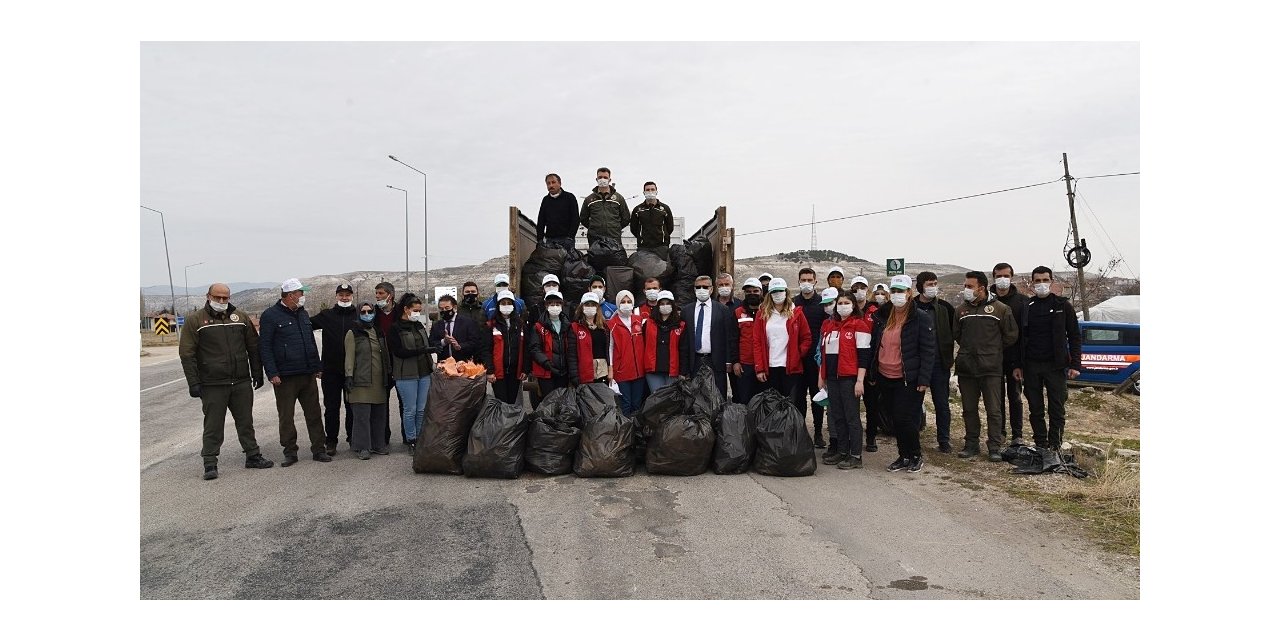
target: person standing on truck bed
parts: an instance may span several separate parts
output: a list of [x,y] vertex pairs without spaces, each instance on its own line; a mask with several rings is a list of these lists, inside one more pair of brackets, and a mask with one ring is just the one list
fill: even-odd
[[642,185],[645,199],[631,211],[630,231],[637,239],[637,248],[656,253],[665,260],[669,257],[668,252],[671,235],[674,229],[673,214],[669,206],[658,199],[656,183],[650,181]]
[[597,170],[597,188],[584,200],[580,215],[580,225],[586,228],[588,242],[593,243],[600,239],[609,239],[621,245],[621,235],[623,228],[627,227],[630,221],[630,214],[624,198],[611,186],[611,171],[606,167],[602,167]]
[[567,249],[573,248],[580,219],[576,195],[570,192],[564,191],[561,187],[561,177],[554,173],[549,173],[545,178],[548,194],[542,198],[537,217],[536,228],[536,241],[540,244],[544,243]]
[[[1003,373],[1007,406],[1004,412],[1005,418],[1011,429],[1012,446],[1023,445],[1022,384],[1013,374],[1022,346],[1020,341],[1004,350],[1003,363]],[[1018,291],[1012,280],[1015,274],[1011,264],[1000,262],[992,269],[995,298],[1008,307],[1016,321],[1021,318],[1023,308],[1029,300],[1028,296]],[[1002,421],[1001,430],[1003,435],[1005,425]]]
[[[1024,384],[1032,429],[1036,447],[1057,450],[1061,447],[1065,425],[1066,380],[1079,377],[1081,366],[1081,334],[1075,313],[1069,301],[1052,293],[1053,275],[1049,267],[1039,266],[1032,271],[1032,284],[1035,296],[1025,304],[1019,320],[1019,330],[1022,335],[1019,367],[1014,369],[1014,375]],[[1047,430],[1045,423],[1045,397],[1047,393],[1049,421]]]

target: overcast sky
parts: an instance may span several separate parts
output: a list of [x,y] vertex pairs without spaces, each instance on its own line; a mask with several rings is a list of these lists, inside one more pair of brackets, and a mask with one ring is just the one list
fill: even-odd
[[[270,281],[359,270],[401,270],[405,261],[405,196],[386,184],[409,190],[409,268],[420,273],[423,261],[423,182],[421,176],[387,158],[390,153],[428,173],[431,267],[476,263],[507,252],[506,206],[516,205],[533,218],[544,191],[543,174],[559,172],[567,190],[585,197],[599,165],[608,165],[623,195],[638,194],[645,180],[658,182],[661,198],[694,229],[725,204],[741,257],[809,248],[810,228],[740,235],[809,220],[811,206],[820,220],[1047,181],[1061,176],[1064,151],[1076,176],[1139,171],[1139,46],[1113,43],[909,44],[648,44],[144,43],[141,48],[141,204],[164,211],[176,287],[189,263],[192,287],[214,281]],[[950,263],[986,269],[1002,259],[1024,274],[1040,263],[1066,270],[1061,251],[1069,229],[1065,185],[1058,184],[818,226],[818,246],[867,258]],[[1126,260],[1112,275],[1139,275],[1139,175],[1080,181],[1077,215],[1098,269],[1114,256]],[[159,216],[140,209],[140,286],[168,283]]]

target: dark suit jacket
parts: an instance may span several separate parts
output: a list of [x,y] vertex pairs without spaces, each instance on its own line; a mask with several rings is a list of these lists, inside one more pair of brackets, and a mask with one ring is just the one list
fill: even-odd
[[[708,301],[706,312],[709,316],[710,325],[711,365],[713,372],[722,373],[726,372],[726,364],[739,362],[739,332],[735,316],[728,307],[712,299]],[[680,359],[682,375],[692,375],[692,368],[698,337],[696,333],[697,307],[700,303],[696,301],[681,307],[682,318],[686,323],[686,330],[681,343],[681,355]]]
[[447,323],[443,320],[436,320],[432,326],[429,336],[429,345],[438,348],[437,357],[442,360],[451,356],[459,361],[470,360],[475,357],[484,355],[481,350],[483,342],[479,327],[467,316],[455,315],[452,335],[460,344],[460,348],[452,350],[449,344],[445,342],[446,328]]

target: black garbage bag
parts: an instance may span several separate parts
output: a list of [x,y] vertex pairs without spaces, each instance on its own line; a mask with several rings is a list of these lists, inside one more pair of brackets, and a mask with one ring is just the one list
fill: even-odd
[[466,451],[468,432],[485,405],[486,397],[487,379],[482,376],[475,379],[447,376],[437,369],[431,376],[423,427],[417,442],[413,460],[413,470],[418,473],[436,473],[459,474],[463,472],[461,461]]
[[670,263],[661,259],[657,254],[647,250],[638,250],[630,256],[628,263],[633,270],[633,287],[631,291],[635,293],[643,291],[643,281],[651,277],[656,278],[666,287],[670,282],[673,271]]
[[1063,454],[1057,451],[1025,446],[1009,446],[1001,452],[1001,458],[1015,467],[1011,472],[1017,474],[1064,473],[1077,478],[1084,478],[1089,476],[1088,471],[1078,466],[1073,454]]
[[568,309],[575,309],[580,302],[582,295],[589,291],[591,282],[590,278],[565,277],[561,279],[560,290],[566,304],[566,313],[564,317],[568,317]]
[[595,238],[590,243],[587,254],[587,260],[596,272],[603,273],[609,266],[626,266],[628,260],[626,252],[620,240],[609,238]]
[[631,450],[634,440],[634,422],[623,415],[619,397],[605,383],[590,383],[577,387],[577,398],[579,411],[582,421],[582,433],[574,463],[574,473],[581,477],[621,477],[633,475],[634,461]]
[[693,376],[682,381],[687,391],[691,410],[696,410],[714,419],[719,413],[725,401],[715,383],[714,373],[709,365],[704,363]]
[[812,439],[806,427],[805,421],[792,402],[771,388],[753,397],[747,406],[749,427],[753,430],[756,440],[753,468],[756,473],[778,476],[805,476],[814,474],[817,464]]
[[[604,274],[607,288],[606,293],[609,302],[614,302],[618,292],[625,290],[631,290],[634,274],[634,270],[628,266],[611,266],[606,269]],[[632,290],[633,295],[636,292]]]
[[704,365],[695,376],[679,380],[657,391],[646,400],[637,418],[646,439],[645,465],[650,473],[673,475],[696,475],[705,472],[709,465],[716,437],[712,424],[723,403],[713,379],[711,369]]
[[509,479],[518,478],[524,466],[524,454],[527,425],[525,418],[523,401],[511,404],[503,402],[495,398],[489,398],[479,416],[471,428],[468,436],[466,453],[462,459],[463,472],[468,477],[504,478]]
[[543,299],[543,290],[542,281],[545,276],[551,274],[557,274],[557,272],[549,271],[529,271],[524,271],[520,282],[521,286],[520,290],[524,298],[527,306],[530,298],[535,298],[540,305]]
[[715,445],[712,461],[712,471],[717,474],[734,474],[743,473],[749,470],[755,445],[754,431],[747,425],[747,404],[729,403],[724,405],[714,424],[715,436]]
[[565,387],[554,390],[545,397],[527,420],[528,426],[526,439],[525,464],[531,470],[550,475],[568,474],[573,470],[574,458],[581,437],[580,418],[576,394],[573,388]]
[[578,260],[570,260],[565,262],[559,275],[562,279],[575,278],[585,278],[591,276],[594,272],[588,261],[584,259]]
[[695,269],[700,273],[711,275],[716,275],[712,271],[714,268],[714,257],[711,242],[704,236],[700,234],[695,234],[694,236],[685,240],[684,245],[687,249],[695,264]]
[[541,244],[545,246],[562,249],[570,254],[570,259],[579,259],[583,256],[576,249],[576,238],[544,238]]
[[533,250],[523,266],[522,273],[542,272],[559,274],[564,264],[569,258],[569,253],[565,249],[544,244],[540,244]]
[[[700,273],[688,249],[683,245],[677,244],[670,247],[670,259],[673,269],[672,281],[668,287],[673,293],[677,305],[689,304],[696,299],[693,291],[694,282]],[[707,275],[713,275],[708,272]]]

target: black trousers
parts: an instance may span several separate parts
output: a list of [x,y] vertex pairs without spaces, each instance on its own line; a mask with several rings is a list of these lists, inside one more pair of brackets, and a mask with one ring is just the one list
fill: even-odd
[[345,377],[342,372],[324,371],[321,378],[321,386],[323,399],[325,439],[327,445],[337,445],[340,428],[341,409],[345,408],[345,421],[346,441],[350,444],[353,420],[351,405],[344,397],[343,388]]
[[[1063,368],[1054,366],[1051,362],[1027,361],[1023,369],[1025,390],[1035,444],[1039,448],[1047,447],[1057,449],[1061,447],[1065,425],[1065,405],[1067,397],[1066,373]],[[1045,396],[1047,395],[1048,421],[1047,428],[1045,423],[1046,405]]]
[[768,370],[768,377],[766,382],[762,384],[757,393],[765,390],[771,388],[776,390],[785,397],[790,398],[795,386],[798,384],[801,377],[799,374],[792,375],[787,373],[785,367],[770,367]]
[[734,401],[741,404],[747,404],[756,394],[764,389],[765,385],[756,379],[756,371],[754,365],[742,364],[742,375],[736,377],[738,381],[737,388],[734,393]]
[[880,390],[878,385],[865,385],[865,392],[862,400],[865,408],[866,416],[866,439],[868,444],[873,443],[882,429],[891,430],[890,426],[884,423],[883,416],[887,414],[887,407],[882,409],[880,405]]
[[820,391],[818,384],[818,367],[817,363],[808,358],[804,358],[804,372],[799,382],[793,389],[792,399],[803,419],[806,415],[806,407],[811,405],[813,414],[814,440],[820,439],[823,426],[824,408],[820,405],[811,402],[810,399]]
[[919,433],[919,413],[922,409],[924,394],[913,385],[909,386],[904,379],[885,378],[877,374],[877,386],[880,395],[878,400],[891,429],[896,437],[899,457],[910,458],[920,456],[921,452]]
[[522,382],[518,380],[516,375],[510,375],[503,378],[498,378],[492,385],[495,398],[503,402],[513,404],[518,401]]
[[[1011,371],[1004,374],[1005,391],[1008,407],[1004,414],[1012,434],[1012,438],[1023,438],[1023,410],[1022,406],[1023,384],[1014,379]],[[1001,429],[1003,435],[1005,428],[1005,421],[1002,420]]]

